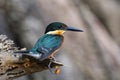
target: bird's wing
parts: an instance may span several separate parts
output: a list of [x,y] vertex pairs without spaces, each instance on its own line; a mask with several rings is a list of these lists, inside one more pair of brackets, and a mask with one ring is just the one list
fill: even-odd
[[55,36],[51,35],[47,35],[42,38],[43,39],[38,40],[37,44],[35,46],[37,52],[41,54],[42,54],[40,58],[41,61],[47,58],[49,58],[47,57],[51,55],[49,54],[51,54],[55,51],[61,46],[62,42],[62,40],[63,40],[61,36],[57,36],[53,35]]
[[38,52],[42,54],[40,58],[41,61],[47,58],[49,54],[51,51],[51,49],[43,46],[41,46],[37,49],[37,53]]

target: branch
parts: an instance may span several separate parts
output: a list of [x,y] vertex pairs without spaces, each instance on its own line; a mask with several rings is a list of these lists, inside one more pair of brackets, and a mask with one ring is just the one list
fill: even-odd
[[[48,69],[48,65],[50,61],[50,59],[47,59],[43,61],[40,61],[32,57],[28,56],[24,56],[21,54],[17,54],[13,52],[18,50],[18,48],[17,47],[13,47],[13,43],[14,44],[12,40],[7,40],[7,37],[4,35],[0,35],[0,80],[12,80],[18,77],[29,74],[37,72],[42,72],[40,71],[46,70]],[[60,63],[55,61],[56,62],[52,62],[51,67],[52,68],[57,68],[61,66],[64,66]]]

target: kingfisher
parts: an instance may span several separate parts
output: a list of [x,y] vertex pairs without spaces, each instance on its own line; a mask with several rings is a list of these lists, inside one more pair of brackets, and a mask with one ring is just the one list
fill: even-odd
[[[32,49],[24,51],[19,51],[15,53],[25,53],[23,54],[28,55],[40,60],[41,61],[46,60],[44,59],[50,58],[51,60],[55,60],[54,56],[56,52],[58,52],[62,45],[64,41],[64,35],[62,35],[66,32],[64,31],[72,31],[79,32],[83,32],[83,30],[77,29],[73,27],[68,26],[65,24],[61,22],[54,22],[50,24],[49,24],[46,29],[44,35],[40,37],[36,43],[32,48]],[[50,64],[47,66],[50,68],[51,61]]]

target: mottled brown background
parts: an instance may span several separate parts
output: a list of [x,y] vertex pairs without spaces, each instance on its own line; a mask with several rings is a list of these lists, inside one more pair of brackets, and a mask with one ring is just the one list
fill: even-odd
[[61,74],[56,76],[56,75],[50,73],[48,70],[19,78],[15,80],[120,80],[120,0],[0,0],[0,34],[4,34],[8,36],[10,39],[14,40],[16,45],[14,46],[18,46],[22,48],[25,47],[29,49],[33,46],[39,37],[43,34],[46,27],[49,23],[59,21],[67,24],[68,25],[76,27],[84,30],[84,33],[80,33],[68,32],[65,35],[65,43],[62,48],[58,55],[56,55],[57,59],[65,64],[62,68],[61,73]]

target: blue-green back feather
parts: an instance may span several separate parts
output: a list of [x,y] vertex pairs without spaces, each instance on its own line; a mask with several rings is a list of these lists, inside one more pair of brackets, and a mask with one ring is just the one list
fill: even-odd
[[52,53],[60,47],[62,43],[63,39],[64,38],[60,35],[46,34],[41,37],[40,38],[34,46],[30,51],[34,53],[37,53],[42,54],[41,59],[42,60],[46,58]]

